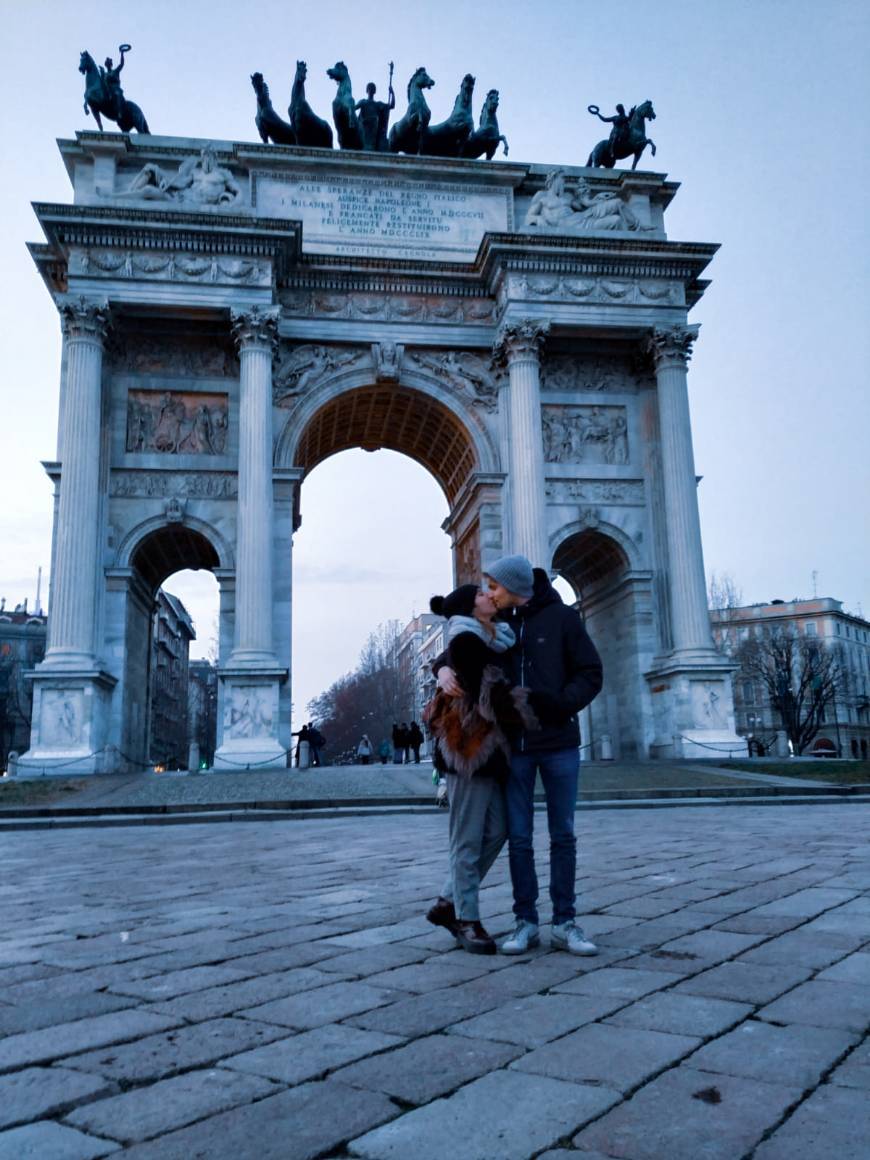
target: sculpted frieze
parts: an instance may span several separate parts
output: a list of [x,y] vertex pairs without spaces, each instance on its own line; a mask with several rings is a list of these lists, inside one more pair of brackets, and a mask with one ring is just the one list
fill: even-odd
[[134,332],[118,335],[111,352],[112,367],[117,371],[132,373],[198,377],[239,377],[239,360],[227,341],[224,345],[216,341],[205,343],[192,343]]
[[680,284],[645,278],[634,278],[610,279],[590,277],[545,275],[528,275],[524,273],[511,277],[510,289],[515,296],[523,298],[542,298],[595,303],[610,303],[680,305],[684,304],[683,292]]
[[283,406],[327,378],[351,368],[367,357],[371,358],[371,348],[366,349],[358,347],[351,348],[334,345],[312,344],[292,345],[281,342],[276,364],[273,373],[273,401],[278,406]]
[[198,455],[219,455],[224,452],[228,425],[228,398],[226,394],[141,391],[130,390],[128,394],[127,414],[126,449],[127,453],[148,453]]
[[270,262],[251,259],[234,259],[215,254],[165,252],[161,253],[108,250],[81,248],[73,251],[70,258],[70,274],[84,276],[98,276],[102,274],[116,278],[131,278],[171,282],[224,283],[243,285],[270,285],[272,276]]
[[478,583],[481,576],[481,563],[478,528],[476,524],[456,546],[456,571],[458,583]]
[[550,462],[571,463],[626,464],[629,457],[626,411],[625,407],[603,406],[562,406],[544,405],[542,409],[542,418],[545,459]]
[[541,370],[541,390],[588,392],[634,392],[637,388],[637,379],[626,362],[617,357],[604,355],[590,356],[570,354],[552,354],[544,359]]
[[611,189],[596,191],[585,178],[580,177],[569,185],[564,169],[555,169],[546,176],[544,188],[536,193],[530,203],[521,232],[574,235],[594,231],[608,231],[631,232],[653,228],[643,226],[620,191]]
[[207,145],[198,155],[184,159],[175,172],[170,172],[153,163],[148,163],[130,180],[124,189],[109,192],[109,196],[134,200],[169,202],[201,210],[237,210],[242,203],[242,191],[229,170],[218,165],[215,150]]
[[43,694],[43,707],[40,743],[47,746],[74,747],[82,742],[85,723],[84,690],[79,688],[69,689],[48,689]]
[[642,481],[593,481],[549,480],[544,488],[547,499],[555,504],[582,502],[593,504],[611,504],[635,506],[642,506],[644,502],[644,486]]
[[122,498],[202,499],[235,499],[238,494],[238,483],[236,474],[227,472],[214,472],[192,473],[121,471],[116,470],[112,473],[110,485],[110,496]]
[[500,375],[490,358],[484,358],[471,352],[455,351],[440,352],[416,350],[406,355],[408,364],[433,377],[450,390],[469,399],[475,405],[489,411],[496,409]]
[[492,323],[496,304],[490,299],[453,297],[445,295],[425,295],[381,294],[359,292],[327,293],[303,289],[291,289],[282,292],[280,298],[284,314],[289,317],[312,317],[323,314],[341,319],[390,321],[453,322],[479,324]]

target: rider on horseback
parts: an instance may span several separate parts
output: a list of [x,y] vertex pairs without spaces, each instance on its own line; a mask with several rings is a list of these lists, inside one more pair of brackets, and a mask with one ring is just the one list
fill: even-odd
[[596,106],[590,106],[590,111],[594,110],[600,120],[613,125],[608,141],[608,148],[612,157],[616,159],[618,149],[627,142],[630,126],[630,114],[626,114],[624,104],[618,103],[616,107],[616,115],[609,117],[603,116]]
[[125,64],[125,46],[119,46],[120,61],[117,67],[113,67],[113,61],[111,57],[105,58],[104,67],[100,71],[105,88],[110,109],[106,114],[116,121],[120,119],[125,99],[121,85],[119,75]]

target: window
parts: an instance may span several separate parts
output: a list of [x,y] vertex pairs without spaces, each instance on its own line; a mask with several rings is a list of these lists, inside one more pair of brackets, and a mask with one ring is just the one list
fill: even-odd
[[805,626],[805,634],[808,636],[817,636],[818,632],[817,625],[815,622],[807,622]]
[[755,700],[755,696],[754,683],[750,680],[746,680],[742,682],[742,693],[744,704],[752,704]]

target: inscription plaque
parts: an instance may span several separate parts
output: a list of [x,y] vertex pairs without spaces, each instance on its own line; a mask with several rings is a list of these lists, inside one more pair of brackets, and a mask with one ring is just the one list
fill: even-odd
[[276,174],[254,174],[252,198],[257,211],[265,215],[300,220],[303,224],[303,250],[323,253],[365,255],[419,256],[421,251],[435,251],[446,260],[472,260],[486,231],[506,231],[514,228],[510,191],[445,183],[418,184],[390,179],[303,174],[292,177]]

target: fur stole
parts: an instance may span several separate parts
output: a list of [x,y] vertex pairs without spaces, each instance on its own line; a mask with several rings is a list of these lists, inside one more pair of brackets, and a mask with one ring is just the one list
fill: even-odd
[[528,702],[528,691],[520,687],[511,688],[500,669],[492,664],[483,669],[478,703],[474,703],[467,696],[449,697],[439,689],[424,710],[424,719],[437,743],[440,754],[447,769],[461,776],[469,777],[479,772],[496,757],[509,762],[510,746],[504,731],[505,725],[537,730],[540,726]]

